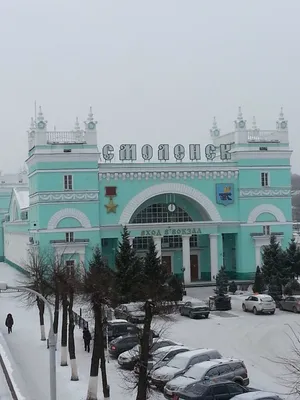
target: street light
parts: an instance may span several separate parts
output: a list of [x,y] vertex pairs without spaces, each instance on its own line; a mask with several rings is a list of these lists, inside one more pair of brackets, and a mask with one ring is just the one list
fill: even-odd
[[56,393],[57,395],[56,386],[56,342],[53,327],[53,318],[51,306],[47,300],[39,293],[34,290],[21,286],[12,286],[8,285],[4,282],[0,282],[0,291],[10,289],[20,291],[28,292],[34,294],[44,302],[48,309],[50,317],[49,343],[49,353],[50,359],[49,357],[50,373],[50,400],[56,400],[57,398]]

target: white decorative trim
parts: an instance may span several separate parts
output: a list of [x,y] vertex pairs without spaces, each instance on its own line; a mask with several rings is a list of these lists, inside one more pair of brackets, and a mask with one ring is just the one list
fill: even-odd
[[94,201],[98,201],[98,191],[86,191],[82,192],[76,191],[77,192],[67,191],[62,191],[60,192],[51,192],[37,193],[30,197],[30,204],[34,204],[40,202],[46,203],[51,202],[73,202]]
[[261,189],[253,188],[244,188],[239,190],[239,196],[242,197],[290,197],[291,195],[291,189],[287,188],[259,188]]
[[72,174],[78,172],[98,173],[98,168],[90,168],[92,169],[85,168],[81,168],[83,169],[77,168],[73,169],[69,168],[71,169],[46,169],[48,170],[43,169],[39,169],[34,171],[28,175],[28,178],[30,178],[37,174],[44,173],[57,173],[62,174],[60,173],[68,174]]
[[131,199],[128,203],[123,210],[119,220],[119,224],[124,225],[128,224],[132,216],[137,209],[145,202],[151,198],[159,195],[164,194],[170,193],[182,195],[188,197],[192,199],[205,209],[212,221],[217,222],[223,221],[219,212],[216,207],[210,199],[202,193],[194,188],[183,184],[177,183],[165,183],[152,186],[144,190]]
[[[93,162],[98,163],[100,157],[98,153],[97,154],[93,148],[93,152],[88,152],[89,149],[80,149],[81,151],[80,153],[76,152],[70,144],[70,148],[72,148],[72,153],[65,153],[62,151],[62,147],[57,146],[56,152],[46,153],[45,149],[42,149],[42,151],[39,155],[36,149],[30,157],[26,161],[27,167],[31,168],[30,167],[37,163],[47,162],[51,163],[60,162],[66,162],[66,160],[69,162]],[[47,146],[50,148],[51,150],[51,146]],[[59,149],[61,152],[60,154]]]
[[124,180],[146,180],[146,181],[150,179],[157,180],[173,179],[177,180],[181,179],[185,180],[189,179],[193,180],[194,179],[207,179],[238,179],[238,171],[233,169],[228,171],[221,170],[208,170],[200,171],[196,170],[188,171],[161,171],[162,167],[158,171],[142,172],[123,172],[115,172],[111,171],[105,173],[99,172],[99,180]]
[[275,217],[278,222],[282,223],[287,222],[287,221],[282,211],[277,207],[271,204],[261,204],[253,209],[250,213],[248,217],[247,223],[250,224],[255,223],[259,215],[263,213],[267,213],[271,214]]
[[87,216],[82,212],[74,208],[65,208],[53,214],[48,223],[48,229],[51,230],[55,229],[61,220],[67,218],[73,218],[79,221],[82,227],[87,229],[91,228],[91,224]]

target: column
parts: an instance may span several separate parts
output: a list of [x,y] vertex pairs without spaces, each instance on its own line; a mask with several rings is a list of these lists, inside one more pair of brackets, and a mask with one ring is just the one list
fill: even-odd
[[129,242],[131,247],[133,247],[133,243],[134,237],[129,237]]
[[260,243],[259,245],[256,241],[255,244],[255,263],[256,267],[259,266],[261,266],[261,248]]
[[190,261],[190,235],[182,235],[182,254],[184,273],[184,282],[185,284],[189,284],[191,281]]
[[161,260],[161,237],[159,236],[157,237],[153,237],[154,243],[156,248],[157,254],[157,255]]
[[218,234],[211,234],[209,235],[210,241],[210,256],[211,274],[211,280],[215,280],[218,272]]

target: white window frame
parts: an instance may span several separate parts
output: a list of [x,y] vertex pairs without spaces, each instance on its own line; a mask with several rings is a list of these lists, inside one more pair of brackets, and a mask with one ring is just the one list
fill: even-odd
[[68,175],[64,175],[63,178],[63,184],[64,190],[68,191],[69,190],[73,190],[73,175],[69,174]]
[[263,234],[266,236],[270,236],[271,234],[271,229],[270,225],[264,225],[263,228]]
[[[270,187],[270,176],[269,172],[263,171],[262,171],[260,175],[260,186],[263,187]],[[266,182],[267,180],[267,184],[262,184]]]
[[73,243],[74,241],[74,232],[66,232],[65,235],[65,241],[68,243]]

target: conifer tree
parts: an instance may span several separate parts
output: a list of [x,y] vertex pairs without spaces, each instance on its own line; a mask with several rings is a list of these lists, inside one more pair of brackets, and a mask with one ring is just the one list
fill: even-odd
[[216,287],[215,291],[217,295],[223,296],[227,293],[228,289],[228,285],[229,283],[227,274],[224,266],[221,266],[221,267],[217,275],[216,276]]
[[285,264],[287,271],[289,271],[291,276],[289,277],[292,279],[299,276],[300,274],[300,251],[294,238],[292,238],[287,248],[284,253],[285,263]]
[[142,266],[142,262],[137,256],[135,251],[132,247],[130,243],[130,233],[125,225],[122,235],[122,239],[119,243],[119,247],[116,256],[116,293],[118,297],[118,303],[134,301],[139,301],[139,289],[141,280]]
[[265,283],[269,285],[271,281],[276,279],[276,282],[280,282],[281,285],[285,285],[290,279],[290,272],[288,267],[286,266],[284,253],[279,243],[278,243],[275,235],[271,235],[270,244],[264,247],[262,253],[262,266],[261,270]]
[[264,281],[263,276],[261,270],[259,266],[257,266],[255,276],[254,283],[252,289],[254,293],[259,293],[259,294],[263,292],[264,290]]

